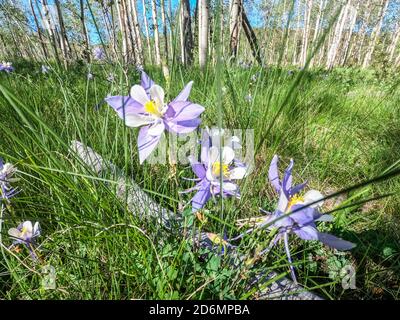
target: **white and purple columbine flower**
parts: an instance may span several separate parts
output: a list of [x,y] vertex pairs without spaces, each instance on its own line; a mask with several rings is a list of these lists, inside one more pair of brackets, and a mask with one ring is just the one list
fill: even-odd
[[93,50],[93,54],[95,59],[99,61],[104,60],[106,56],[105,53],[104,49],[101,47],[95,47]]
[[17,190],[11,187],[11,183],[15,182],[19,180],[18,178],[13,178],[13,176],[17,170],[12,164],[8,163],[4,163],[2,159],[0,157],[0,200],[4,199],[8,201],[11,197],[15,196],[18,192]]
[[8,73],[9,73],[14,71],[14,67],[13,67],[11,62],[4,62],[4,61],[0,63],[0,71],[4,71]]
[[[221,194],[221,186],[222,188],[222,197],[234,196],[240,198],[239,188],[235,181],[242,179],[246,176],[247,168],[244,164],[236,160],[233,148],[226,146],[220,148],[219,144],[211,145],[212,140],[217,141],[219,139],[212,139],[213,135],[213,131],[209,131],[203,136],[201,150],[201,160],[200,162],[192,156],[189,157],[191,167],[197,178],[193,180],[198,182],[194,187],[182,192],[185,193],[193,191],[198,191],[191,200],[192,208],[193,213],[200,210],[212,196],[216,196]],[[232,144],[237,144],[235,136],[232,140],[236,141]],[[219,153],[221,149],[222,154]]]
[[341,239],[327,233],[319,232],[316,226],[316,222],[329,221],[333,221],[333,216],[326,214],[321,214],[318,209],[323,203],[323,196],[318,190],[310,190],[302,196],[299,194],[306,185],[306,182],[298,185],[292,186],[292,170],[294,163],[292,159],[285,172],[282,181],[279,177],[278,166],[278,157],[276,154],[271,161],[269,172],[269,179],[276,192],[280,195],[277,207],[274,213],[269,214],[258,222],[254,228],[248,230],[232,240],[236,240],[258,229],[268,226],[268,229],[277,229],[277,233],[272,240],[268,248],[261,252],[260,255],[269,251],[279,240],[283,239],[287,256],[289,261],[292,277],[295,282],[297,281],[291,259],[288,241],[289,234],[294,234],[304,240],[317,240],[330,247],[340,250],[348,250],[354,248],[355,244]]
[[33,260],[37,260],[37,256],[34,250],[35,242],[35,238],[39,237],[41,232],[39,222],[37,222],[33,225],[31,221],[25,221],[17,226],[17,228],[10,228],[8,231],[9,236],[13,239],[13,246],[20,244],[25,245],[28,249]]
[[164,98],[164,89],[158,85],[144,72],[142,72],[141,79],[141,85],[135,85],[131,88],[129,96],[114,96],[104,99],[117,113],[120,118],[124,120],[125,124],[130,127],[142,127],[139,132],[138,139],[139,159],[141,164],[148,157],[158,144],[165,129],[178,134],[188,133],[194,131],[201,122],[200,115],[204,110],[203,106],[188,101],[189,96],[193,82],[189,82],[177,97],[171,103],[165,103]]
[[50,72],[50,68],[48,66],[44,65],[42,65],[41,68],[41,72],[42,74],[46,74]]
[[90,71],[87,75],[87,80],[93,80],[94,78],[94,76]]

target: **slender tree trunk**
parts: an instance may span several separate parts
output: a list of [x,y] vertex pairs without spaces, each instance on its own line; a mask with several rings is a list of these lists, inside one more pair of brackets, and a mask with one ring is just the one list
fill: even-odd
[[159,35],[158,24],[157,13],[156,0],[153,0],[151,1],[152,5],[152,17],[154,36],[155,53],[156,61],[156,65],[161,65],[160,45],[159,40]]
[[91,58],[89,40],[87,30],[85,22],[84,5],[83,0],[80,0],[80,18],[82,31],[82,35],[84,40],[85,51],[84,55],[87,61],[90,62]]
[[67,66],[69,58],[69,49],[67,36],[64,23],[63,15],[61,7],[59,0],[55,0],[55,4],[57,9],[57,14],[59,23],[60,31],[60,46],[62,53],[64,61],[64,65]]
[[122,53],[123,63],[127,63],[129,58],[128,53],[128,44],[127,33],[125,29],[125,20],[124,22],[125,16],[124,18],[122,7],[122,3],[117,1],[116,5],[118,17],[119,27],[121,35],[122,43]]
[[235,59],[236,59],[238,51],[239,40],[240,32],[240,20],[242,16],[241,13],[242,6],[241,4],[241,0],[231,0],[230,5],[230,55]]
[[42,20],[43,22],[44,20],[46,30],[48,31],[49,37],[52,41],[52,46],[54,51],[54,55],[59,66],[61,66],[61,64],[58,51],[58,41],[56,32],[55,27],[55,23],[52,19],[50,13],[48,9],[48,5],[46,0],[43,0],[42,2],[43,16],[41,11],[38,6],[38,2],[36,2],[37,7]]
[[205,67],[207,63],[208,44],[209,28],[209,13],[208,0],[199,0],[199,63],[201,70]]
[[396,50],[397,45],[400,39],[400,22],[397,22],[396,25],[395,29],[392,36],[390,45],[389,46],[387,52],[389,60],[390,61],[392,62],[394,57],[394,54]]
[[182,49],[182,62],[186,65],[192,64],[193,60],[193,45],[192,32],[190,12],[190,0],[181,0],[181,37],[182,41],[181,45]]
[[342,37],[344,27],[348,14],[350,2],[352,0],[348,0],[344,6],[343,6],[335,28],[334,31],[332,42],[330,45],[327,56],[327,62],[326,66],[329,70],[330,69],[334,66],[340,44]]
[[356,23],[359,6],[359,2],[358,0],[355,7],[351,6],[350,9],[350,14],[351,18],[349,28],[346,39],[345,38],[341,65],[343,66],[347,63],[347,59],[348,59],[352,42],[353,36],[353,31]]
[[147,47],[147,49],[149,56],[150,64],[153,64],[153,58],[151,45],[150,38],[149,26],[147,18],[146,9],[146,5],[145,0],[142,0],[143,22],[144,20],[145,31]]
[[307,55],[309,37],[310,29],[310,20],[313,2],[313,0],[307,0],[304,13],[303,37],[301,51],[301,66],[305,66]]
[[40,43],[45,59],[49,59],[49,57],[45,42],[44,41],[42,33],[38,19],[34,8],[33,2],[34,1],[30,0],[30,6],[34,20],[38,35]]
[[380,10],[378,22],[374,29],[373,34],[373,36],[367,49],[367,51],[363,61],[362,67],[364,68],[368,67],[371,61],[377,42],[378,42],[381,30],[384,17],[388,6],[389,0],[383,0],[381,10]]
[[299,0],[297,0],[297,22],[296,27],[294,33],[294,40],[293,42],[294,46],[292,63],[294,65],[298,64],[297,63],[297,59],[298,41],[298,35],[300,31],[300,19],[301,15],[300,11],[301,5],[301,1]]
[[169,52],[168,51],[168,40],[167,29],[167,25],[165,11],[165,0],[161,0],[161,18],[163,30],[164,46],[164,52],[166,61],[168,61]]

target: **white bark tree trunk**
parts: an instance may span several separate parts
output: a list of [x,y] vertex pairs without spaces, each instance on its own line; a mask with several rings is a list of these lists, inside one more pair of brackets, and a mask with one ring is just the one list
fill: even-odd
[[364,68],[368,67],[371,61],[377,42],[378,42],[381,31],[383,20],[388,6],[389,0],[383,0],[381,10],[380,10],[378,22],[374,29],[372,38],[368,47],[367,50],[362,66]]
[[350,3],[351,0],[348,0],[344,6],[343,6],[337,22],[334,31],[332,42],[330,45],[327,56],[327,62],[326,66],[329,70],[330,69],[334,66],[336,58],[342,37],[344,26],[348,16],[348,14]]
[[199,0],[199,56],[199,63],[201,70],[205,67],[207,63],[208,46],[209,24],[209,13],[208,0]]
[[152,17],[154,36],[155,56],[156,60],[155,58],[156,65],[161,65],[161,56],[160,51],[159,34],[158,24],[157,13],[157,9],[156,0],[153,0],[151,1],[152,5]]

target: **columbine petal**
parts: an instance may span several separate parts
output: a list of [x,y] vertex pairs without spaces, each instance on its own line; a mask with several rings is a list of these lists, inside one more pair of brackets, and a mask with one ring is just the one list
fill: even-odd
[[235,156],[235,154],[232,148],[226,146],[222,148],[222,162],[225,164],[230,164],[233,160]]
[[288,197],[292,184],[292,171],[294,164],[294,162],[292,158],[289,165],[285,171],[282,182],[282,186],[283,190]]
[[162,135],[158,136],[152,136],[148,134],[149,127],[147,126],[142,128],[141,128],[139,132],[138,138],[139,160],[141,165],[145,160],[151,153],[156,147]]
[[33,227],[33,237],[39,236],[40,234],[40,227],[39,222],[36,222]]
[[150,89],[150,95],[151,99],[155,101],[157,106],[159,109],[160,112],[163,107],[164,107],[164,95],[165,95],[164,91],[162,87],[158,85],[153,85]]
[[201,113],[206,109],[202,106],[188,101],[175,101],[177,102],[171,102],[169,105],[173,110],[175,112],[167,115],[174,117],[171,121],[177,122],[178,121],[182,121],[194,119],[200,116]]
[[220,149],[214,146],[210,148],[209,147],[209,152],[208,157],[209,163],[212,164],[220,160],[219,150]]
[[332,215],[328,214],[319,214],[316,209],[315,212],[316,213],[318,214],[314,216],[315,221],[314,219],[314,221],[321,222],[331,222],[335,219],[334,218]]
[[8,235],[12,237],[12,238],[21,239],[21,234],[20,230],[19,230],[16,228],[10,228],[8,231]]
[[[321,192],[320,192],[316,190],[310,190],[306,192],[304,196],[304,204],[309,204],[313,203],[313,204],[309,206],[314,208],[319,207],[323,205],[324,201],[322,200],[324,197]],[[322,201],[319,201],[320,200]]]
[[134,113],[130,114],[127,114],[125,117],[125,124],[130,127],[139,127],[141,126],[150,124],[154,122],[154,118],[148,116],[137,114],[132,114]]
[[318,240],[330,247],[334,248],[338,250],[349,250],[355,247],[357,245],[355,244],[344,240],[327,233],[323,233],[319,232],[318,235]]
[[203,208],[206,203],[210,198],[211,197],[210,184],[209,182],[203,180],[199,185],[199,190],[191,200],[192,206],[192,211],[195,212],[202,208]]
[[230,171],[229,178],[232,179],[236,180],[237,179],[244,179],[242,178],[246,175],[247,169],[244,167],[236,167]]
[[152,136],[160,136],[164,130],[165,129],[165,125],[164,125],[163,121],[159,121],[150,126],[149,131],[148,129],[148,134]]
[[275,154],[270,164],[269,170],[268,174],[270,182],[278,194],[280,192],[281,188],[281,184],[279,179],[278,166],[278,156],[276,155]]
[[305,240],[318,240],[318,232],[316,228],[308,225],[309,226],[304,226],[294,230],[294,233],[302,239]]
[[32,222],[30,221],[26,221],[22,224],[22,228],[26,230],[27,233],[32,233],[33,229]]
[[187,101],[188,98],[190,94],[193,83],[193,81],[190,81],[179,94],[173,101],[175,102],[178,101]]
[[293,213],[289,215],[290,218],[294,220],[297,224],[302,225],[306,225],[312,223],[314,223],[314,215],[315,209],[311,207],[307,207],[303,204],[296,204],[298,205],[294,205],[290,208]]
[[154,85],[154,81],[143,71],[141,73],[141,85],[144,89],[147,95],[149,96],[150,94],[149,92],[151,87]]
[[142,105],[128,96],[112,96],[105,99],[104,99],[107,103],[109,105],[117,112],[118,116],[122,119],[124,119],[124,115],[126,116],[127,114],[143,112],[144,110],[143,105]]
[[190,120],[175,122],[171,121],[167,121],[165,122],[166,128],[169,132],[170,131],[174,132],[178,134],[182,134],[189,133],[193,131],[199,126],[201,122],[201,121],[200,117],[195,119]]
[[144,88],[142,86],[138,85],[133,85],[130,91],[130,95],[132,99],[138,102],[144,106],[146,103],[147,102],[150,100],[146,93]]

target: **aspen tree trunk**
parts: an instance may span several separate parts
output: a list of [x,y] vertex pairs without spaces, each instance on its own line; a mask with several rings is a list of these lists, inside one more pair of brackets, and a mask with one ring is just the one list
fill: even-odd
[[154,36],[155,55],[156,61],[156,65],[161,65],[160,45],[159,40],[159,33],[158,26],[157,13],[156,0],[151,0],[152,8],[152,17]]
[[143,18],[144,22],[146,39],[148,55],[149,55],[150,64],[153,64],[153,58],[151,44],[150,39],[149,26],[147,18],[146,9],[146,5],[145,0],[142,0],[142,4]]
[[127,63],[128,59],[128,52],[127,33],[125,27],[124,17],[121,5],[122,5],[121,2],[117,2],[116,4],[118,19],[122,42],[122,54],[123,62],[126,63]]
[[124,16],[125,29],[127,33],[128,44],[129,60],[127,61],[131,62],[138,63],[138,58],[137,53],[138,55],[137,45],[135,41],[135,37],[134,26],[132,15],[132,11],[130,7],[130,0],[122,0],[123,18]]
[[[321,25],[321,21],[323,21],[325,8],[326,6],[327,0],[319,0],[319,6],[318,13],[316,19],[315,24],[312,41],[312,44],[315,45],[317,41],[317,39],[320,34]],[[317,59],[317,57],[320,53],[321,55],[322,47],[315,55],[310,62],[310,67],[312,67]]]
[[30,0],[30,6],[34,20],[38,35],[40,43],[45,59],[48,59],[49,57],[47,50],[46,45],[44,41],[40,26],[34,7],[33,2],[34,1]]
[[55,0],[55,6],[56,4],[58,18],[60,30],[60,46],[62,53],[64,61],[64,65],[67,66],[69,57],[68,46],[68,41],[64,24],[64,21],[61,6],[59,0]]
[[356,6],[350,6],[350,16],[351,18],[349,28],[346,39],[345,38],[344,45],[342,58],[341,65],[343,66],[347,63],[347,59],[348,59],[352,42],[353,37],[353,31],[356,23],[359,6],[360,2],[358,1],[357,0]]
[[340,44],[342,37],[344,27],[348,14],[350,2],[352,0],[347,0],[346,4],[343,6],[338,20],[335,27],[332,42],[330,45],[327,56],[327,62],[326,66],[329,70],[330,69],[334,66]]
[[137,47],[137,53],[138,61],[139,65],[144,63],[143,59],[144,59],[143,49],[143,45],[141,37],[140,27],[138,19],[138,15],[137,11],[136,2],[135,0],[130,0],[130,4],[132,12],[133,23],[134,25],[135,43]]
[[193,60],[193,45],[192,32],[190,12],[190,4],[189,0],[181,0],[181,37],[182,43],[181,41],[182,62],[186,65],[192,64]]
[[366,36],[366,30],[368,25],[370,21],[371,15],[371,3],[370,1],[367,5],[366,10],[367,15],[363,20],[360,30],[359,34],[360,34],[356,62],[359,64],[361,64],[361,58]]
[[319,34],[320,28],[320,24],[322,19],[323,13],[325,6],[326,2],[325,1],[327,0],[320,0],[319,10],[318,13],[315,24],[315,28],[314,30],[312,42],[315,43]]
[[293,42],[294,46],[292,63],[294,65],[298,64],[297,63],[297,58],[298,40],[298,35],[300,28],[300,18],[301,14],[300,13],[301,1],[299,0],[297,0],[297,22],[294,34],[294,40]]
[[90,51],[89,40],[86,25],[85,23],[84,6],[83,0],[80,0],[80,18],[82,31],[83,39],[84,39],[85,53],[84,55],[87,61],[90,62],[91,58],[91,53]]
[[168,46],[168,42],[167,27],[165,11],[165,0],[161,0],[161,18],[163,29],[164,47],[164,52],[166,61],[168,61],[169,57]]
[[224,23],[224,12],[225,14],[224,5],[224,1],[222,0],[220,0],[220,36],[221,50],[221,54],[224,58],[225,54],[225,49],[224,42],[225,38],[224,29],[225,24]]
[[108,14],[108,11],[106,6],[103,2],[101,6],[102,10],[102,17],[107,30],[108,35],[110,40],[110,44],[115,58],[117,59],[118,57],[118,52],[117,39],[115,29],[115,23],[113,5],[109,6],[110,13],[110,17]]
[[172,0],[168,0],[168,21],[170,29],[169,36],[170,43],[169,47],[170,51],[170,56],[173,57],[174,55],[174,45],[173,36],[175,28],[174,20],[172,14]]
[[241,18],[241,8],[242,10],[241,0],[231,0],[230,5],[230,52],[231,56],[235,59],[237,56],[239,41],[240,34]]
[[373,36],[367,49],[367,51],[363,61],[362,67],[364,68],[368,67],[371,61],[373,53],[374,53],[375,47],[379,39],[380,34],[384,17],[388,6],[389,0],[383,0],[381,10],[380,10],[378,22],[374,29],[373,34]]
[[397,22],[396,25],[395,29],[392,36],[391,42],[389,46],[387,51],[389,59],[389,61],[393,61],[395,51],[398,43],[400,39],[400,22]]
[[38,6],[38,2],[36,2],[36,4],[39,10],[39,13],[41,17],[42,21],[44,21],[46,30],[48,31],[49,37],[52,41],[52,46],[54,51],[54,55],[59,66],[61,65],[61,64],[58,51],[58,43],[54,22],[52,19],[50,13],[48,9],[48,5],[46,0],[43,0],[42,3],[43,16],[41,11]]
[[307,0],[306,4],[305,5],[304,17],[303,36],[300,61],[302,67],[304,67],[306,62],[308,45],[308,42],[310,30],[310,21],[311,13],[313,2],[313,0]]
[[206,66],[207,62],[208,45],[209,25],[209,13],[208,0],[199,0],[199,64],[201,69],[202,69]]

